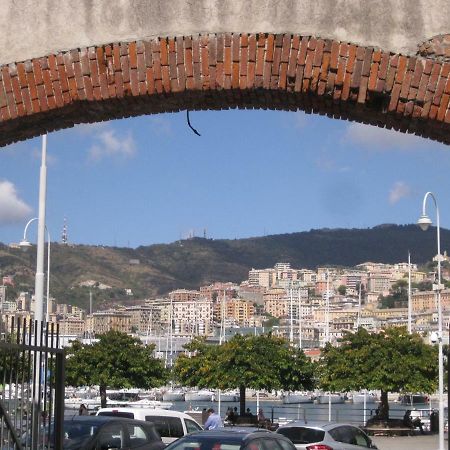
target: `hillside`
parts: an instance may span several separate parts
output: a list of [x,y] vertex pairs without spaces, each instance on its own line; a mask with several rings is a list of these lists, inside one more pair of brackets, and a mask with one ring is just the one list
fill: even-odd
[[[290,262],[293,267],[314,268],[325,265],[345,266],[350,267],[366,261],[390,263],[406,261],[408,249],[411,253],[413,262],[420,264],[430,260],[436,253],[436,232],[433,228],[424,233],[415,225],[383,225],[369,229],[324,229],[305,232],[235,240],[213,240],[198,238],[171,243],[139,247],[135,249],[80,245],[66,246],[54,243],[51,247],[51,294],[60,303],[69,303],[87,307],[90,288],[78,286],[81,281],[93,280],[112,287],[105,290],[93,289],[97,306],[114,302],[131,302],[135,299],[162,295],[176,288],[194,288],[216,281],[230,281],[239,282],[247,278],[249,269],[271,267],[277,262]],[[26,253],[0,244],[0,275],[15,275],[16,288],[7,290],[9,299],[21,290],[34,291],[35,247]],[[443,229],[441,233],[442,252],[450,247],[450,231]],[[134,297],[126,297],[124,291],[127,287],[133,291]],[[138,259],[140,264],[130,264],[131,259]]]

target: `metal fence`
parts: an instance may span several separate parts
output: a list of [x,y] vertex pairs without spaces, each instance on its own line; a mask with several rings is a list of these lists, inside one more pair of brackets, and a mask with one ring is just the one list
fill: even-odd
[[6,317],[5,321],[0,322],[0,449],[28,449],[37,450],[51,447],[57,450],[62,449],[64,408],[64,365],[65,359],[64,350],[59,348],[59,327],[52,323],[40,323],[12,317]]

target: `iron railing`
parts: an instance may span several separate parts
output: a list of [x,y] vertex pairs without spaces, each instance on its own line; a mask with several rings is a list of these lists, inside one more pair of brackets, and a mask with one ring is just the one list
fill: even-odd
[[64,408],[64,365],[65,359],[64,350],[60,348],[59,337],[59,327],[53,323],[41,323],[13,317],[7,317],[0,324],[0,449],[26,449],[37,450],[47,448],[62,449]]

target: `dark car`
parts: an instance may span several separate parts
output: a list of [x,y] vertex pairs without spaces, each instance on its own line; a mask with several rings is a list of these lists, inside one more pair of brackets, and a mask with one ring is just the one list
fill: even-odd
[[118,449],[159,450],[166,448],[152,423],[130,419],[102,416],[76,416],[71,419],[64,420],[64,450],[97,450]]
[[185,450],[189,449],[202,450],[295,450],[295,447],[290,440],[281,435],[265,430],[266,431],[246,428],[232,427],[234,428],[222,428],[192,433],[176,441],[168,446],[166,450]]

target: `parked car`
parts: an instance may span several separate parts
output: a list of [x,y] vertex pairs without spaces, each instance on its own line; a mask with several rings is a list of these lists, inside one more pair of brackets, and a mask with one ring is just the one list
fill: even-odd
[[146,408],[127,407],[115,408],[102,408],[97,411],[97,416],[106,416],[121,417],[145,421],[153,423],[163,442],[167,444],[189,433],[202,430],[202,428],[192,417],[185,413],[171,410]]
[[124,418],[117,417],[81,416],[74,416],[73,418],[64,420],[64,450],[95,450],[100,449],[104,450],[111,449],[131,448],[139,450],[163,450],[165,446],[156,430],[155,426],[151,423]]
[[351,424],[326,422],[322,423],[309,423],[302,421],[295,421],[279,427],[276,432],[290,439],[298,450],[347,450],[378,449],[369,437],[359,428]]
[[253,428],[246,428],[234,427],[232,428],[221,428],[196,432],[179,439],[168,446],[166,450],[184,450],[188,449],[203,450],[295,450],[295,447],[290,440],[283,436],[266,430],[256,430]]

